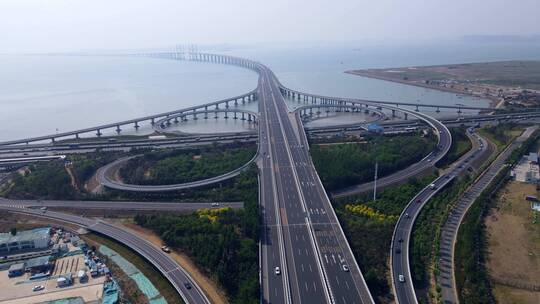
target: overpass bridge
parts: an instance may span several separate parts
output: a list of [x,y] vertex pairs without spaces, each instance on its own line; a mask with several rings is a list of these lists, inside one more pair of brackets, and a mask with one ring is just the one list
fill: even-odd
[[[423,104],[408,102],[401,102],[379,101],[374,100],[354,99],[359,104],[377,104],[393,106],[399,108],[400,106],[413,107],[417,113],[422,108],[434,109],[438,113],[442,109],[456,109],[458,114],[462,114],[462,110],[492,111],[495,109],[487,107],[480,107],[460,105],[447,105]],[[280,89],[283,95],[290,99],[299,103],[310,104],[333,105],[343,105],[347,103],[348,98],[333,97],[302,92],[290,89],[280,84]]]

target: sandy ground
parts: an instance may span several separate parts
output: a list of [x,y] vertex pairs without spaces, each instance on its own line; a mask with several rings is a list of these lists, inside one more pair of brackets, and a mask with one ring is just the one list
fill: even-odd
[[[174,251],[170,253],[175,261],[185,269],[203,290],[212,303],[221,304],[228,303],[228,301],[225,292],[219,288],[217,284],[202,273],[190,258],[184,254]],[[120,223],[129,229],[134,231],[141,235],[146,239],[156,245],[162,247],[163,242],[158,235],[149,230],[129,222],[124,221]]]
[[[85,302],[99,301],[102,297],[103,291],[103,282],[75,286],[68,289],[62,289],[50,286],[49,285],[56,282],[49,280],[47,284],[39,283],[46,286],[45,290],[40,292],[31,292],[32,286],[25,286],[29,293],[23,297],[16,299],[11,299],[3,301],[0,300],[0,304],[27,304],[40,303],[45,301],[49,301],[74,297],[82,297]],[[55,288],[52,291],[48,291],[49,288]]]
[[[516,182],[510,182],[505,187],[497,199],[497,204],[486,220],[486,224],[488,236],[488,249],[489,259],[487,265],[491,278],[496,284],[494,291],[499,303],[540,303],[540,292],[530,292],[534,286],[540,287],[540,223],[533,224],[533,213],[528,202],[524,198],[526,194],[537,194],[536,190],[534,185]],[[524,301],[529,298],[533,301]],[[523,300],[513,300],[514,298]]]
[[[57,260],[52,275],[49,279],[45,280],[28,281],[29,273],[19,277],[9,278],[6,271],[0,271],[0,286],[2,286],[2,292],[0,292],[0,304],[9,303],[37,303],[77,296],[82,297],[86,302],[97,301],[101,299],[103,291],[104,276],[95,278],[89,277],[87,283],[80,283],[77,278],[74,278],[74,283],[70,286],[61,288],[57,287],[56,277],[69,272],[76,273],[80,269],[86,268],[84,262],[82,255],[67,257]],[[46,289],[33,293],[32,289],[34,285],[43,285]]]

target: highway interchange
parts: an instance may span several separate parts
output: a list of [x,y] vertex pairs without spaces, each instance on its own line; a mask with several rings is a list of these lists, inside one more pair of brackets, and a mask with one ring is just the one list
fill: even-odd
[[[283,97],[283,88],[272,71],[262,64],[251,62],[259,74],[258,96],[259,100],[259,134],[232,134],[183,137],[154,140],[149,139],[96,141],[31,145],[18,145],[0,146],[0,153],[8,157],[38,155],[45,153],[84,153],[98,149],[127,151],[136,147],[182,147],[206,144],[210,142],[259,141],[260,201],[262,212],[261,251],[261,278],[263,303],[370,303],[374,302],[328,197],[318,176],[309,154],[309,146],[302,122],[298,113],[289,111]],[[36,203],[9,201],[0,201],[0,209],[72,223],[111,237],[125,244],[141,254],[159,269],[188,303],[208,303],[208,299],[194,281],[169,257],[160,250],[135,234],[105,222],[51,211],[42,211],[26,207],[35,207]],[[392,286],[398,303],[417,303],[409,265],[409,241],[415,218],[433,195],[465,170],[472,162],[483,157],[487,145],[482,138],[477,138],[481,143],[479,151],[473,149],[430,185],[417,194],[403,211],[397,223],[392,240],[391,253]],[[421,161],[399,172],[380,179],[379,186],[385,186],[403,181],[430,168],[449,151],[452,141],[450,133],[444,124],[430,116],[412,110],[363,101],[363,105],[404,112],[421,120],[434,130],[438,138],[437,148]],[[110,204],[99,202],[88,202],[88,209],[108,207],[112,210],[124,208],[126,203]],[[337,196],[366,191],[371,185],[365,184],[335,195]],[[522,119],[526,114],[507,114],[494,119]],[[40,202],[42,206],[61,207],[66,202],[58,201]],[[146,203],[131,203],[128,207],[133,210],[146,210]],[[170,205],[163,203],[152,206],[157,210],[173,210]],[[328,135],[350,127],[335,127],[337,130],[326,130]],[[475,124],[485,118],[478,117],[466,123]],[[196,208],[204,205],[187,205],[177,209]],[[412,121],[396,123],[396,125],[419,124]],[[187,289],[184,284],[190,281],[195,288]],[[538,113],[531,113],[532,119],[538,119]],[[103,181],[107,181],[106,174],[102,173]],[[354,104],[354,100],[342,100]],[[392,123],[388,123],[388,128],[393,128]],[[242,207],[233,203],[231,207]],[[457,124],[465,123],[458,120]]]

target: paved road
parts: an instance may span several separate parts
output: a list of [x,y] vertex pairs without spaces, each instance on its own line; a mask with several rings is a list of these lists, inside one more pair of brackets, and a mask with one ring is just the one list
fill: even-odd
[[501,153],[492,163],[474,182],[462,195],[455,206],[451,211],[441,230],[441,240],[439,250],[439,254],[441,258],[438,263],[439,263],[440,274],[437,278],[437,282],[441,287],[442,301],[447,304],[459,303],[457,293],[455,282],[454,251],[458,231],[462,221],[468,209],[487,186],[492,182],[495,177],[503,168],[506,161],[513,151],[517,149],[526,139],[528,139],[537,127],[530,127]]
[[[262,244],[262,267],[263,303],[372,303],[373,301],[331,206],[309,156],[307,141],[300,120],[295,114],[289,113],[279,89],[278,83],[273,73],[263,66],[261,70],[259,102],[261,110],[260,125],[260,135],[262,160],[261,181],[261,194],[264,222]],[[280,267],[281,275],[274,274],[275,267]],[[348,271],[344,270],[343,265],[347,265]]]
[[218,202],[219,206],[214,206],[213,203],[193,203],[171,202],[142,202],[120,201],[81,201],[59,200],[13,200],[0,198],[0,206],[7,206],[15,208],[47,207],[50,208],[75,209],[121,210],[138,211],[150,211],[163,212],[167,211],[182,212],[192,211],[204,208],[229,207],[235,209],[240,209],[244,207],[243,202]]
[[250,164],[256,160],[258,156],[258,151],[248,162],[238,168],[220,175],[202,180],[178,184],[158,185],[144,185],[128,184],[118,181],[113,178],[119,169],[128,161],[141,155],[125,157],[121,158],[98,169],[96,173],[96,179],[99,184],[108,188],[117,190],[133,192],[167,192],[202,187],[226,181],[239,175],[249,168]]
[[[449,169],[433,182],[433,186],[428,186],[418,193],[409,203],[403,211],[399,218],[395,228],[392,240],[391,253],[391,263],[392,283],[397,303],[417,303],[417,299],[412,280],[409,261],[410,239],[415,220],[423,207],[429,200],[433,196],[457,176],[469,168],[477,159],[485,157],[487,151],[488,143],[476,134],[471,134],[478,144],[481,142],[479,148],[472,149],[468,152],[452,165]],[[398,280],[401,274],[405,280],[402,281]],[[400,254],[396,249],[400,249]]]
[[[126,229],[103,221],[50,211],[43,212],[40,210],[25,208],[15,208],[0,204],[0,209],[12,212],[19,213],[51,219],[74,224],[107,236],[112,238],[136,251],[151,263],[170,281],[173,286],[179,293],[186,303],[210,303],[206,296],[195,282],[170,256],[166,254],[157,247],[144,239]],[[187,289],[184,285],[185,282],[190,282],[193,288]]]

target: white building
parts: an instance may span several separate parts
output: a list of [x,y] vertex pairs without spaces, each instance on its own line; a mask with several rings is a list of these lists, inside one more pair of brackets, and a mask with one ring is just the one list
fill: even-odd
[[516,181],[530,183],[538,183],[540,180],[540,168],[538,162],[538,153],[531,153],[528,155],[524,156],[512,171],[511,174],[515,179]]
[[51,243],[50,228],[39,228],[30,230],[23,231],[19,231],[15,236],[10,233],[0,233],[0,254],[15,254],[21,252],[29,251],[39,249],[45,249],[49,247]]

